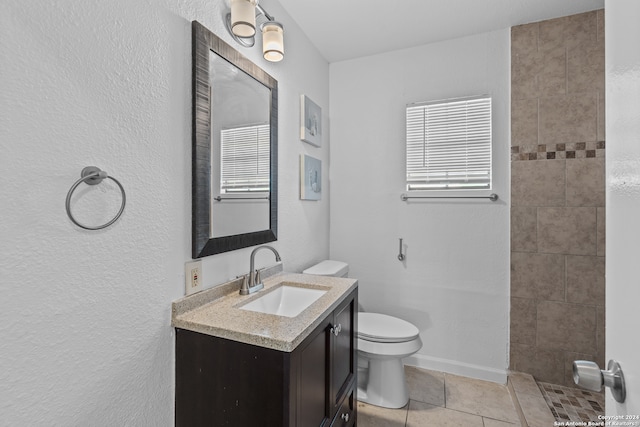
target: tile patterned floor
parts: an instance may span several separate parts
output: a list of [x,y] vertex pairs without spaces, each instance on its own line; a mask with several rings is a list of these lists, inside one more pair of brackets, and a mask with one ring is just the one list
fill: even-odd
[[552,413],[557,421],[570,421],[581,422],[598,421],[598,415],[604,415],[604,392],[595,392],[565,387],[553,384],[539,382],[538,385]]
[[517,398],[515,407],[507,387],[499,384],[409,366],[405,366],[410,401],[404,408],[396,409],[383,408],[358,402],[358,427],[421,427],[425,426],[462,427],[512,427],[521,425],[517,410],[521,412],[530,427],[543,427],[552,426],[555,420],[561,422],[581,422],[598,421],[598,415],[604,415],[604,394],[546,383],[537,383],[529,374],[513,373],[509,374],[510,387]]
[[509,427],[520,426],[520,421],[507,387],[495,383],[462,377],[444,373],[405,366],[410,400],[406,407],[398,409],[389,409],[358,402],[358,427],[419,427],[428,426],[451,427]]

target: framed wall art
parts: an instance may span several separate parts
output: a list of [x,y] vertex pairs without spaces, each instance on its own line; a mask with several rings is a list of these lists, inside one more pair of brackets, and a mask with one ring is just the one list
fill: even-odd
[[322,168],[322,161],[307,155],[302,154],[300,157],[300,199],[305,200],[321,200],[322,180],[322,176],[321,172]]
[[320,107],[312,101],[305,95],[301,95],[301,123],[300,127],[301,131],[300,139],[319,148],[322,143],[322,111]]

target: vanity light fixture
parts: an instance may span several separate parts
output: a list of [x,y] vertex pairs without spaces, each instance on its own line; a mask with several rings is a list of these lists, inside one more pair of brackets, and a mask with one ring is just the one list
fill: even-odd
[[265,18],[267,22],[262,23],[260,27],[262,33],[263,43],[263,55],[266,60],[272,62],[280,62],[284,57],[284,29],[282,24],[276,21],[273,16],[269,15],[262,6],[259,5],[258,0],[231,0],[231,12],[227,14],[225,22],[227,29],[235,41],[244,47],[253,47],[255,43],[256,29],[255,31],[256,19],[261,16]]

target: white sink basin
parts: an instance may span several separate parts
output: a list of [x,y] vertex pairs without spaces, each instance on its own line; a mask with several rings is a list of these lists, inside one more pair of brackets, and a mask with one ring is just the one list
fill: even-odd
[[240,307],[240,309],[289,317],[295,317],[327,292],[323,290],[306,288],[284,284],[272,290],[260,297]]

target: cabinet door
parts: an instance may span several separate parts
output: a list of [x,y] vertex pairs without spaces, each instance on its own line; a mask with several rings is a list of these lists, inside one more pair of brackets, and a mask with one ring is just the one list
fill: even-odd
[[334,312],[334,318],[333,329],[338,328],[338,333],[332,333],[331,339],[333,340],[332,353],[332,360],[333,364],[331,374],[331,396],[333,409],[337,410],[355,377],[356,363],[356,350],[355,346],[356,332],[357,294],[353,293],[353,298],[348,298],[343,305],[339,306]]
[[290,379],[289,375],[290,365],[289,353],[284,353],[279,351],[180,329],[176,329],[176,373],[175,427],[203,427],[226,426],[242,427],[265,426],[279,427],[297,425],[290,419]]
[[308,426],[313,427],[327,425],[331,418],[328,389],[330,352],[330,315],[301,345],[301,349],[295,351],[299,355],[298,376],[298,408],[297,412],[298,426]]

